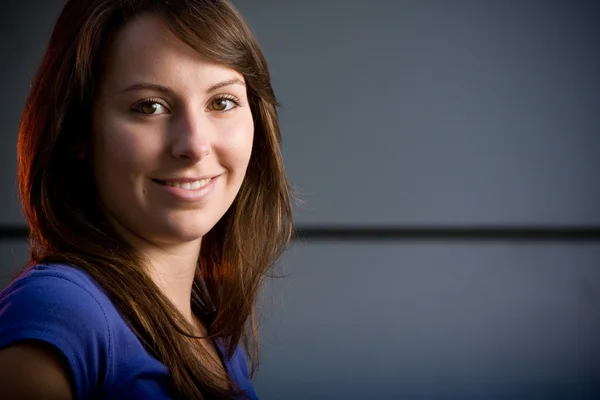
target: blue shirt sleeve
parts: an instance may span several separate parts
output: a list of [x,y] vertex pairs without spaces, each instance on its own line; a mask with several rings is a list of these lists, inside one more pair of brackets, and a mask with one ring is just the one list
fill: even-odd
[[35,271],[16,280],[0,294],[0,348],[25,340],[39,340],[51,345],[64,355],[70,367],[78,399],[90,398],[96,388],[102,385],[101,378],[109,375],[108,367],[111,356],[111,341],[109,325],[103,308],[93,293],[92,288],[86,286],[86,282],[78,281],[77,276],[72,274],[50,273]]

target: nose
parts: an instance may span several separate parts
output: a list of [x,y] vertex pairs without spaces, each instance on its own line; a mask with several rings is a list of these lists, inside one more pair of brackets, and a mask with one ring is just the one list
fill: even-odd
[[172,154],[176,159],[190,163],[195,163],[200,161],[211,153],[210,130],[210,126],[209,122],[203,119],[202,115],[195,115],[187,113],[180,117],[174,125],[171,133],[173,138],[171,149]]

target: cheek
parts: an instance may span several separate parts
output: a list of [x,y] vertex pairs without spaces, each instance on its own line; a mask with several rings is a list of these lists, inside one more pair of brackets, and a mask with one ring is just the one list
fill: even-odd
[[143,139],[137,130],[117,124],[105,124],[94,131],[94,159],[96,167],[101,171],[119,171],[118,175],[130,175],[144,170],[150,158],[148,154],[151,148],[151,143]]
[[236,123],[231,125],[228,134],[224,135],[221,144],[222,148],[226,154],[226,158],[231,165],[229,167],[239,170],[245,170],[248,164],[251,154],[254,137],[254,127],[251,115],[248,115],[236,121]]

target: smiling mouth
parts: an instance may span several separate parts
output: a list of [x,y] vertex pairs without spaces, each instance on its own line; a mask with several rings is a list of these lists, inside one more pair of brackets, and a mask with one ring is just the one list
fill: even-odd
[[153,181],[161,185],[174,187],[186,190],[197,190],[202,188],[207,185],[211,182],[213,178],[205,179],[187,182],[167,181],[159,180],[154,178]]

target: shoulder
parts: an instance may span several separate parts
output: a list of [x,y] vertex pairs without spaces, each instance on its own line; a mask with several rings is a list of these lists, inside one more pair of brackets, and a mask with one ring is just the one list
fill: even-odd
[[82,270],[73,266],[62,264],[40,264],[29,268],[25,271],[0,292],[0,301],[9,296],[13,296],[24,290],[28,291],[30,295],[43,296],[55,290],[56,288],[67,289],[69,294],[71,295],[82,290],[88,292],[93,296],[103,291],[100,288],[90,276]]
[[98,285],[84,272],[74,267],[63,265],[41,265],[32,268],[24,273],[0,293],[0,348],[27,343],[37,342],[55,349],[61,354],[68,365],[78,398],[88,397],[95,388],[101,385],[100,377],[105,376],[112,356],[111,331],[107,310],[110,303]]
[[95,332],[94,339],[107,339],[110,333],[106,310],[110,303],[98,285],[84,272],[74,267],[63,265],[41,265],[32,268],[25,272],[0,293],[0,347],[5,346],[12,335],[11,332],[23,330],[45,332],[64,329],[64,339],[90,339],[88,332]]
[[[226,367],[237,387],[251,399],[256,399],[257,397],[252,385],[249,374],[245,350],[242,345],[238,345],[235,349],[233,356],[229,359],[225,358],[225,363]],[[217,346],[220,350],[222,355],[226,354],[226,349],[222,341],[217,341]]]

